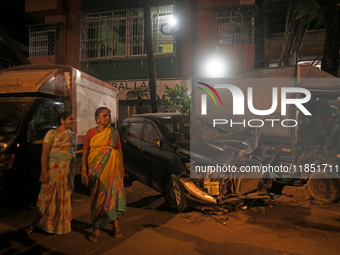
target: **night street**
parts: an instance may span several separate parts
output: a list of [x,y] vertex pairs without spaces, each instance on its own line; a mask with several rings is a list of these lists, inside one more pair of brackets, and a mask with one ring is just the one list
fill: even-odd
[[192,255],[340,255],[340,0],[99,0],[2,0],[0,11],[0,254],[47,254]]
[[72,222],[72,232],[64,235],[52,235],[37,231],[28,236],[23,233],[23,228],[29,225],[33,216],[34,210],[33,206],[26,208],[10,208],[2,207],[0,220],[1,224],[0,249],[0,254],[169,254],[282,254],[286,255],[291,254],[338,254],[340,237],[339,204],[329,204],[319,203],[307,198],[303,189],[296,187],[286,187],[283,191],[284,195],[272,202],[262,205],[258,203],[249,206],[245,209],[232,211],[225,214],[208,214],[195,210],[178,214],[169,212],[165,206],[163,197],[157,192],[134,180],[131,186],[126,188],[128,209],[126,213],[121,219],[122,238],[112,238],[111,225],[102,230],[98,243],[92,243],[87,240],[87,236],[93,231],[90,222],[89,196],[77,193],[73,195],[74,216]]

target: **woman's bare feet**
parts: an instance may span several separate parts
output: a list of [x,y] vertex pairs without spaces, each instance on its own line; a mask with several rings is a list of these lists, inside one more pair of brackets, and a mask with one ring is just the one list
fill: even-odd
[[119,228],[118,221],[118,219],[115,219],[113,223],[113,229],[114,237],[118,238],[122,237],[122,234]]
[[93,231],[92,235],[91,235],[88,237],[91,242],[97,242],[98,240],[99,234],[100,236],[100,231],[101,230],[97,229]]

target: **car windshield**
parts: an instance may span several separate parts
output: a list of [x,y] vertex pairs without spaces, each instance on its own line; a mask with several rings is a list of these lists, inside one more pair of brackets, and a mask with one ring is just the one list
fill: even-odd
[[0,113],[0,132],[10,133],[16,131],[22,118],[25,111],[28,108],[29,102],[1,102]]
[[190,145],[190,124],[189,117],[184,115],[179,117],[177,117],[179,116],[166,118],[166,117],[162,118],[159,120],[164,129],[166,133],[166,135],[170,143],[173,143],[183,148],[189,149]]

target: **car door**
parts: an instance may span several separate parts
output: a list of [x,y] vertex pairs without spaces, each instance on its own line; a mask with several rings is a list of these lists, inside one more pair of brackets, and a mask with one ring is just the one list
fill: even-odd
[[128,173],[132,175],[138,179],[144,180],[145,177],[141,170],[143,163],[145,163],[143,158],[141,154],[141,148],[143,147],[143,143],[141,139],[142,131],[144,125],[143,120],[131,120],[128,122],[123,122],[121,129],[121,136],[124,165]]
[[151,142],[152,140],[157,138],[161,138],[161,135],[157,127],[153,122],[149,120],[145,120],[143,131],[143,136],[142,138],[143,142],[143,146],[141,154],[145,163],[142,170],[146,178],[146,183],[151,186],[160,191],[162,191],[162,186],[164,178],[167,172],[167,167],[169,163],[169,152],[163,151],[158,147],[153,146]]

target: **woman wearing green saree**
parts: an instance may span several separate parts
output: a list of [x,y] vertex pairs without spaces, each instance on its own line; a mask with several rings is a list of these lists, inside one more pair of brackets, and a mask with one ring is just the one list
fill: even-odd
[[59,128],[50,130],[46,134],[43,143],[43,149],[41,159],[41,174],[39,180],[42,184],[38,197],[35,217],[31,225],[25,229],[26,234],[32,233],[35,227],[43,230],[49,233],[58,234],[64,234],[71,231],[72,208],[71,205],[71,194],[74,188],[75,158],[76,136],[71,130],[75,121],[72,113],[66,111],[59,114],[58,119]]
[[121,214],[126,211],[126,204],[123,180],[124,174],[123,160],[120,141],[119,133],[110,126],[111,122],[111,113],[109,109],[105,107],[99,107],[95,113],[95,119],[98,126],[87,131],[86,138],[85,137],[82,165],[82,183],[86,186],[90,185],[91,192],[90,196],[91,204],[91,219],[93,226],[93,232],[89,239],[90,241],[97,242],[100,233],[99,229],[113,222],[113,230],[115,238],[123,236],[119,229],[118,220]]

